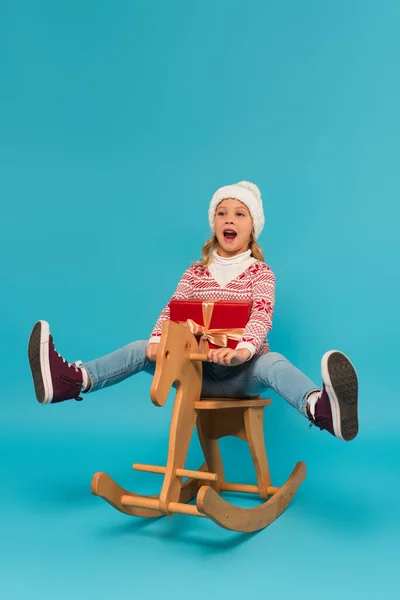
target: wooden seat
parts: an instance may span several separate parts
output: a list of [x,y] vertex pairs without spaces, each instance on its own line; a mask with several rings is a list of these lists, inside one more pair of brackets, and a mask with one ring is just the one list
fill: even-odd
[[202,397],[200,401],[193,403],[196,410],[208,409],[212,410],[230,408],[252,408],[268,406],[272,404],[272,400],[267,398],[261,399],[259,396],[251,399],[213,398],[206,398]]
[[[103,498],[115,508],[127,514],[145,517],[156,517],[178,513],[211,519],[220,526],[233,530],[251,532],[265,527],[279,516],[286,508],[305,476],[305,463],[298,462],[291,475],[281,488],[272,485],[265,448],[263,427],[264,407],[271,404],[271,399],[251,398],[201,398],[202,378],[202,361],[207,360],[207,356],[199,354],[196,338],[182,325],[167,321],[164,325],[150,395],[155,406],[163,406],[173,384],[177,384],[168,445],[167,466],[160,466],[134,463],[135,470],[164,474],[160,495],[142,496],[123,489],[104,473],[95,473],[92,482],[92,493]],[[257,484],[226,482],[218,440],[225,436],[236,436],[247,443],[254,465]],[[255,508],[240,508],[223,499],[220,494],[225,491],[256,494],[266,501]],[[196,425],[205,461],[198,470],[187,469],[185,465],[189,444]],[[196,497],[196,507],[187,503]]]

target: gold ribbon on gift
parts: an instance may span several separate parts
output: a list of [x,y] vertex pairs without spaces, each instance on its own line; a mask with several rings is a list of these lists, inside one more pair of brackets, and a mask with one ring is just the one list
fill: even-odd
[[228,345],[228,340],[232,340],[239,341],[243,334],[244,330],[243,328],[230,329],[209,329],[215,304],[214,302],[203,302],[202,307],[203,319],[204,325],[200,325],[191,319],[185,320],[187,321],[182,323],[187,326],[190,331],[196,336],[200,335],[199,346],[199,353],[207,353],[209,349],[209,343],[221,347],[226,348]]

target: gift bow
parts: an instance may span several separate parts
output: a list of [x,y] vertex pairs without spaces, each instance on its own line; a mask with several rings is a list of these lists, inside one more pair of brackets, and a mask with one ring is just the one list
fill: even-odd
[[204,325],[200,325],[191,319],[186,320],[184,323],[195,336],[200,334],[199,347],[199,353],[205,353],[209,351],[209,343],[217,346],[226,348],[228,345],[228,340],[234,340],[239,341],[243,335],[244,329],[242,328],[230,329],[209,329],[214,308],[214,302],[203,302],[202,307],[203,319]]

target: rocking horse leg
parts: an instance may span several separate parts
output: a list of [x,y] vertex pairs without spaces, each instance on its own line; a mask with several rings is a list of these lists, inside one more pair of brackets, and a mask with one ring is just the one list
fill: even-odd
[[265,447],[263,421],[264,413],[264,409],[262,407],[247,409],[244,412],[244,420],[246,436],[249,448],[253,461],[256,473],[260,497],[264,499],[268,499],[268,487],[271,486],[271,480],[267,458]]
[[193,407],[197,391],[183,385],[178,387],[170,426],[168,454],[166,470],[163,484],[160,495],[160,510],[165,514],[170,514],[168,508],[169,502],[178,502],[181,495],[182,486],[181,479],[176,473],[177,469],[184,469],[186,458],[196,421],[196,412]]
[[208,424],[208,421],[210,417],[210,411],[199,410],[197,418],[197,430],[199,439],[206,461],[209,471],[218,474],[218,481],[210,484],[213,489],[218,492],[220,489],[220,485],[224,480],[224,472],[222,459],[218,439],[211,439],[207,436],[207,432],[210,428]]

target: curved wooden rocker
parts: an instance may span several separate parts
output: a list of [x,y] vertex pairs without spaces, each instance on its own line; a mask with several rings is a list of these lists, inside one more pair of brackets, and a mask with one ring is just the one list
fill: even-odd
[[[202,384],[202,362],[207,359],[206,355],[199,354],[197,341],[193,334],[183,325],[168,321],[164,325],[150,394],[153,404],[163,407],[173,384],[177,387],[170,429],[167,463],[166,467],[141,464],[133,464],[135,470],[165,474],[160,495],[144,496],[127,491],[114,482],[106,473],[97,473],[93,476],[91,490],[93,494],[101,497],[118,510],[130,515],[146,517],[157,517],[178,513],[209,518],[222,527],[235,531],[252,532],[264,528],[273,521],[286,509],[305,476],[305,464],[299,461],[285,484],[281,488],[272,486],[265,448],[263,426],[264,407],[271,404],[271,399],[234,399],[220,398],[200,399]],[[230,483],[225,480],[218,438],[232,434],[247,442],[254,464],[258,485]],[[185,469],[186,457],[195,425],[206,461],[197,471]],[[257,494],[266,501],[255,508],[240,508],[223,499],[219,494],[224,491]],[[187,504],[196,496],[196,505]],[[182,484],[183,477],[188,479]]]

